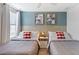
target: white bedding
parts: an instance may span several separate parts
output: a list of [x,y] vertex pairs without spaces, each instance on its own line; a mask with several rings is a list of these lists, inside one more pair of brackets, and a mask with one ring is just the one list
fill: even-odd
[[63,40],[59,41],[55,40],[56,41],[51,41],[49,48],[49,51],[51,55],[79,55],[79,41],[77,40]]
[[49,44],[48,45],[50,54],[55,55],[66,55],[79,54],[79,45],[78,47],[79,41],[78,42],[72,39],[72,37],[66,32],[64,32],[65,39],[57,39],[56,32],[49,32]]
[[0,45],[0,55],[24,55],[22,54],[27,55],[36,55],[38,52],[38,47],[39,49],[38,42],[35,40],[24,40],[20,41],[22,40],[18,41],[12,40],[14,41],[11,41],[5,44]]
[[29,55],[34,55],[38,53],[38,47],[39,49],[38,42],[38,32],[31,31],[33,32],[32,33],[31,39],[24,39],[23,36],[23,32],[21,32],[18,36],[11,38],[10,37],[11,41],[5,44],[1,45],[0,46],[0,56],[1,54],[10,55],[20,55],[18,54],[24,55],[22,54]]

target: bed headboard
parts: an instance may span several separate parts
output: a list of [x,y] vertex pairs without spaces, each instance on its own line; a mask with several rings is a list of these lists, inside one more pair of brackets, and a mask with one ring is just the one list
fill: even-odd
[[66,26],[56,26],[50,25],[52,26],[48,25],[42,25],[44,26],[40,25],[36,25],[34,26],[24,26],[22,27],[22,31],[37,31],[42,32],[55,31],[65,31],[66,33]]

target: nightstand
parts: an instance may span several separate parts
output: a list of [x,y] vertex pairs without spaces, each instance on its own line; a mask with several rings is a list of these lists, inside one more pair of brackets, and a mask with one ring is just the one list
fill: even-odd
[[38,38],[39,42],[40,48],[47,48],[48,42],[48,37],[39,37],[39,40]]

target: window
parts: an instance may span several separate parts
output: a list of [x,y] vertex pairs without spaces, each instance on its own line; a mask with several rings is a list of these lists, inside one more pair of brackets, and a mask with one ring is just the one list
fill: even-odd
[[16,12],[11,12],[10,10],[10,38],[13,37],[15,37],[17,35],[17,31],[18,27],[17,29],[18,24],[17,26],[18,22],[18,13]]

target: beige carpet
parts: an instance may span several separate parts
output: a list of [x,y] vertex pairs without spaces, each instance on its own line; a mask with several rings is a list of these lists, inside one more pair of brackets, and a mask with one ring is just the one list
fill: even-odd
[[39,51],[39,54],[37,55],[49,55],[48,51],[49,50],[45,48],[41,48]]

